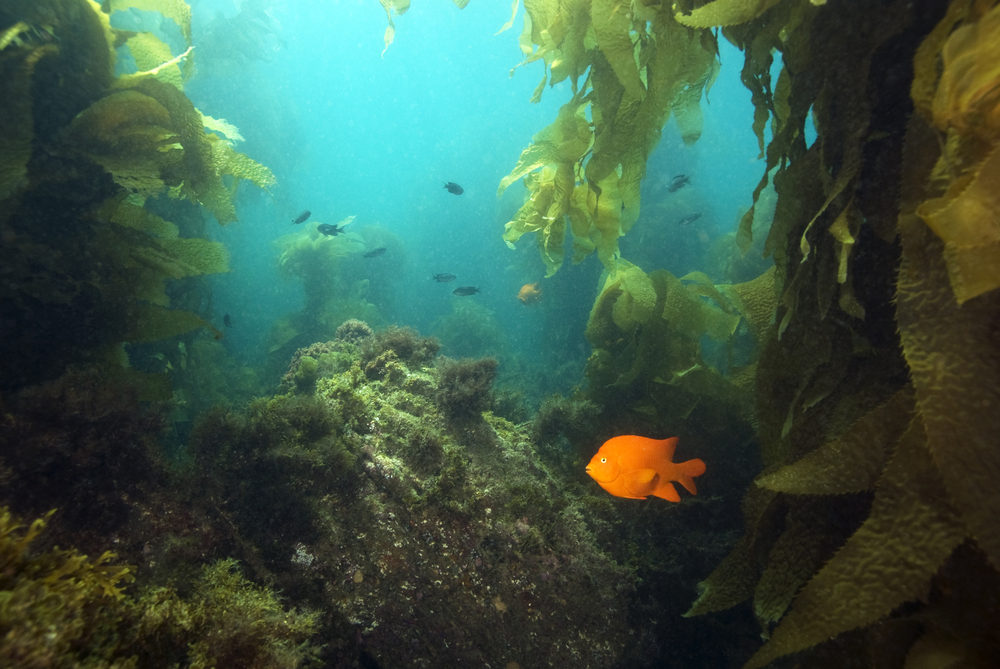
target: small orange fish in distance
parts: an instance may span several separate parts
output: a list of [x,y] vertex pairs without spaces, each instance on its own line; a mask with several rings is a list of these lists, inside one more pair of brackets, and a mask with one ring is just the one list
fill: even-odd
[[529,304],[538,302],[542,296],[542,292],[537,282],[523,285],[520,289],[517,297],[522,303]]
[[608,440],[600,448],[586,468],[587,473],[610,494],[621,497],[636,499],[643,499],[650,495],[656,496],[672,502],[680,502],[680,497],[672,482],[678,482],[692,494],[697,494],[694,478],[706,472],[706,464],[700,459],[693,459],[678,463],[672,462],[678,441],[677,437],[659,440],[633,435],[622,435]]

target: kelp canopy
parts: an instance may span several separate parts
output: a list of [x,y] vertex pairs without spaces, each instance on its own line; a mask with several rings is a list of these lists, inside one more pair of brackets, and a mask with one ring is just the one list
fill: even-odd
[[[166,281],[228,270],[228,256],[221,244],[200,237],[200,215],[180,226],[153,213],[159,204],[173,199],[204,207],[222,224],[237,219],[232,195],[237,179],[247,179],[264,188],[275,181],[268,169],[234,150],[225,134],[227,126],[198,112],[182,90],[194,54],[190,44],[190,10],[184,1],[110,0],[102,6],[90,0],[13,0],[0,6],[0,70],[6,108],[0,122],[0,266],[3,274],[0,352],[3,388],[15,388],[59,374],[69,363],[97,362],[110,370],[121,369],[121,343],[154,341],[208,325],[199,315],[176,307],[166,290]],[[131,8],[157,11],[175,23],[188,48],[176,54],[154,34],[117,31],[110,26],[114,12]],[[116,68],[119,52],[128,55],[139,70],[126,74]]]

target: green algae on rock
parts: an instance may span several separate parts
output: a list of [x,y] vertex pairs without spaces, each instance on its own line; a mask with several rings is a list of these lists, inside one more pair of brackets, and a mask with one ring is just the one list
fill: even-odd
[[[614,665],[628,644],[624,614],[633,584],[632,573],[599,547],[587,518],[587,508],[537,458],[528,431],[488,412],[493,362],[479,371],[480,361],[432,367],[434,348],[413,332],[394,329],[367,337],[361,350],[351,345],[339,351],[355,356],[351,365],[327,365],[318,352],[318,377],[309,385],[295,385],[296,394],[255,401],[247,415],[227,411],[205,420],[196,428],[192,450],[193,502],[233,534],[224,544],[237,547],[236,556],[269,575],[284,591],[302,593],[302,604],[326,611],[329,638],[340,638],[325,651],[327,663],[348,662],[362,650],[383,666],[453,666],[516,663]],[[387,358],[386,373],[365,372],[362,368]],[[291,378],[304,374],[301,355]],[[475,370],[473,383],[463,371]]]

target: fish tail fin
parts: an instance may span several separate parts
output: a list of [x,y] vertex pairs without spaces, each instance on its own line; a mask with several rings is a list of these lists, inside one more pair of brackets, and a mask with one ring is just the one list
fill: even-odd
[[706,470],[706,466],[703,460],[696,458],[683,462],[677,464],[678,473],[677,474],[677,481],[688,491],[692,494],[697,495],[697,490],[696,485],[693,478],[704,474]]

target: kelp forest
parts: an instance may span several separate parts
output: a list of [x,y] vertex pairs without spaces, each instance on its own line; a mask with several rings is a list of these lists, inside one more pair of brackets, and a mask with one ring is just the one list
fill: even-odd
[[[241,365],[226,352],[227,327],[214,312],[211,277],[236,270],[217,228],[241,226],[245,197],[266,197],[281,186],[280,175],[241,143],[246,129],[198,110],[189,91],[204,61],[185,0],[3,0],[0,4],[0,610],[0,665],[14,667],[878,667],[993,667],[1000,656],[1000,64],[1000,3],[990,0],[514,0],[501,35],[520,31],[510,75],[541,79],[525,104],[556,100],[558,109],[489,191],[519,204],[483,235],[502,236],[504,254],[531,248],[545,278],[520,300],[557,299],[546,283],[591,262],[599,279],[568,288],[584,305],[586,346],[570,391],[527,402],[499,349],[502,320],[468,305],[441,321],[444,335],[428,336],[391,315],[364,269],[401,245],[391,232],[370,232],[363,255],[354,247],[364,214],[282,237],[273,256],[278,273],[303,287],[303,306],[272,323],[265,364]],[[754,132],[762,170],[739,220],[713,242],[701,268],[681,275],[628,254],[627,241],[659,215],[641,188],[656,176],[649,160],[669,125],[685,147],[699,142],[724,44],[735,47],[753,114],[736,121]],[[679,436],[678,459],[701,458],[708,469],[679,502],[625,499],[601,490],[583,470],[600,445],[615,435]],[[386,32],[360,36],[391,59],[422,0],[367,0]],[[477,297],[458,281],[454,295]],[[484,351],[455,348],[474,339]]]

